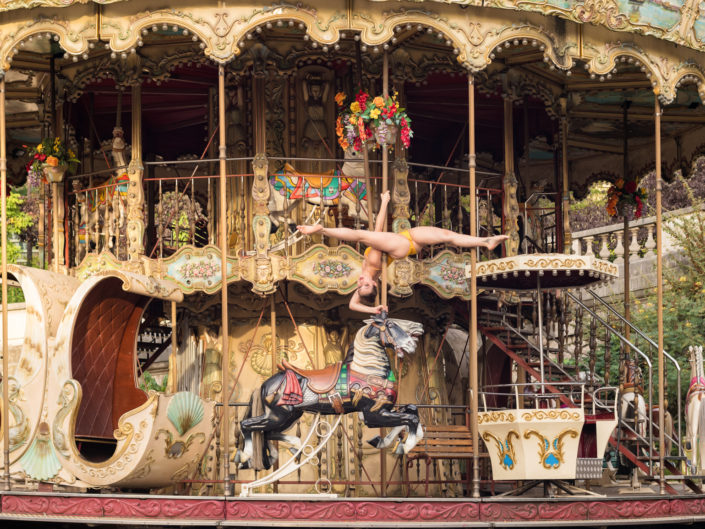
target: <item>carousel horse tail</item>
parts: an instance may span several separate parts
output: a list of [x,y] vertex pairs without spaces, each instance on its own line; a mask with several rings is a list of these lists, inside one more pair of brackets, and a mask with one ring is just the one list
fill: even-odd
[[[258,431],[251,431],[252,440],[252,456],[249,464],[251,469],[261,470],[269,467],[266,457],[265,436],[264,432]],[[248,408],[249,413],[249,417],[259,417],[265,413],[261,392],[261,388],[257,388],[252,394]]]

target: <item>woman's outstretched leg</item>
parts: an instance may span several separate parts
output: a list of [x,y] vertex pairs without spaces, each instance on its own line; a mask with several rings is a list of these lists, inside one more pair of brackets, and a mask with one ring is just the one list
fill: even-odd
[[480,247],[484,247],[492,250],[504,241],[508,239],[508,235],[498,235],[490,237],[476,237],[451,231],[446,229],[430,226],[414,227],[409,232],[418,250],[423,246],[438,244],[446,244],[464,248]]
[[372,232],[368,230],[356,230],[348,228],[326,228],[318,224],[316,225],[301,225],[297,227],[299,231],[307,235],[312,235],[318,233],[330,237],[349,242],[360,242],[382,252],[386,253],[393,258],[397,259],[402,258],[407,256],[409,249],[409,240],[399,234],[388,232]]

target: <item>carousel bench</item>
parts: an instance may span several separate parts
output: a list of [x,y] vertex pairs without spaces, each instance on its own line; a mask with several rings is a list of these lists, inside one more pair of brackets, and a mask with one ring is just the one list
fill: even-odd
[[[408,471],[415,460],[423,460],[426,466],[425,483],[425,494],[428,495],[429,477],[429,471],[433,461],[441,459],[456,460],[463,459],[467,461],[466,472],[466,481],[469,491],[471,460],[474,454],[470,428],[465,425],[424,425],[424,437],[407,455],[407,463],[405,467],[405,479],[408,483]],[[485,458],[489,457],[487,453],[480,452],[478,457]]]

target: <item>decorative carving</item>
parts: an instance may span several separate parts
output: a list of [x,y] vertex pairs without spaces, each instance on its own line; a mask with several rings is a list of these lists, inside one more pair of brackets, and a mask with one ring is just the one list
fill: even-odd
[[499,422],[514,422],[515,418],[514,414],[510,412],[500,411],[491,411],[489,412],[482,412],[478,414],[478,424],[485,424]]
[[397,158],[393,165],[393,181],[394,183],[392,195],[392,211],[393,223],[392,227],[394,232],[400,232],[412,228],[409,221],[410,213],[409,209],[410,199],[410,194],[408,184],[408,164],[404,158]]
[[266,155],[258,152],[253,161],[253,166],[254,178],[252,190],[252,196],[254,204],[254,213],[253,224],[255,248],[256,254],[267,259],[266,254],[266,250],[269,244],[269,235],[271,227],[271,221],[269,217],[268,203],[270,196],[270,188],[267,176],[268,174],[268,161]]
[[572,412],[566,409],[559,410],[535,410],[528,412],[522,414],[521,418],[525,421],[538,420],[536,421],[551,420],[566,420],[577,421],[581,420],[581,414],[578,412]]
[[529,430],[524,433],[524,438],[528,439],[532,436],[538,437],[539,443],[539,450],[538,452],[542,466],[547,470],[559,468],[564,461],[563,446],[563,438],[568,435],[572,438],[578,437],[578,432],[573,429],[567,429],[562,432],[551,441],[535,430]]
[[490,439],[494,440],[497,446],[498,454],[498,459],[501,465],[507,470],[512,470],[517,462],[515,451],[512,441],[512,438],[519,439],[519,434],[514,430],[510,430],[507,435],[504,441],[489,432],[486,432],[482,435],[484,442],[489,443]]

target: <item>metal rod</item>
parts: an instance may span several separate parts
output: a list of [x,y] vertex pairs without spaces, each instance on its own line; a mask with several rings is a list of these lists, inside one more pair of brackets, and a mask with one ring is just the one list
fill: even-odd
[[9,359],[8,334],[8,306],[7,302],[8,294],[7,245],[7,180],[6,129],[6,116],[5,112],[6,92],[5,77],[0,78],[0,171],[1,225],[1,240],[2,246],[1,253],[2,285],[1,289],[2,297],[2,386],[3,396],[2,417],[4,472],[4,490],[11,490],[10,477],[9,422]]
[[[629,219],[627,215],[624,216],[623,240],[624,254],[624,313],[625,319],[630,320],[630,262]],[[623,179],[626,183],[628,176],[628,168],[629,170],[627,149],[628,147],[628,111],[630,102],[625,100],[623,106]],[[626,339],[630,339],[630,327],[626,326],[624,330]]]
[[[382,259],[381,282],[380,294],[381,296],[381,305],[387,306],[388,291],[387,293],[387,283],[388,265],[387,260],[384,255]],[[382,193],[388,191],[388,145],[382,144]],[[388,54],[385,50],[383,57],[383,97],[386,103],[389,96],[389,61]],[[382,497],[387,497],[386,454],[386,450],[380,450],[381,462],[381,493]],[[380,428],[380,435],[384,438],[386,435],[386,428]],[[387,220],[381,230],[387,231]],[[386,212],[379,211],[379,215],[386,215]],[[371,218],[371,207],[368,214]],[[368,188],[368,198],[371,192]],[[396,376],[400,376],[399,372]]]
[[661,117],[662,113],[658,95],[658,90],[654,90],[655,151],[656,177],[656,225],[657,247],[657,315],[658,337],[658,371],[659,409],[659,492],[665,495],[664,462],[665,457],[664,420],[664,365],[663,342],[664,338],[663,319],[663,281],[662,244],[663,240],[662,233],[662,180],[661,157]]
[[[230,371],[228,302],[227,279],[227,254],[228,250],[227,241],[226,210],[227,206],[226,201],[226,148],[225,83],[225,71],[224,66],[220,65],[218,71],[219,150],[219,209],[221,264],[221,314],[222,358],[222,396],[224,405],[228,402],[230,393]],[[223,408],[222,435],[222,465],[226,483],[224,491],[225,496],[231,496],[233,492],[229,466],[230,452],[230,408],[226,404]]]
[[[477,422],[479,408],[478,393],[477,329],[477,274],[476,270],[477,256],[477,251],[473,249],[470,253],[471,259],[470,298],[469,337],[469,379],[471,419],[471,433],[473,452],[472,497],[480,498],[479,448],[479,438]],[[475,103],[474,76],[469,72],[468,77],[468,106],[469,154],[468,158],[469,168],[470,212],[470,236],[477,236],[476,201],[476,162],[475,139]]]
[[538,324],[538,341],[540,360],[541,393],[545,393],[545,389],[544,385],[545,381],[544,366],[543,332],[543,312],[541,290],[541,286],[540,275],[537,274],[537,302]]

